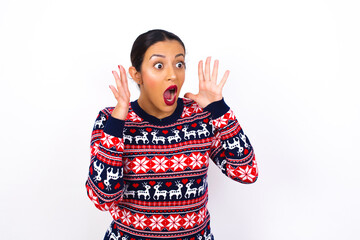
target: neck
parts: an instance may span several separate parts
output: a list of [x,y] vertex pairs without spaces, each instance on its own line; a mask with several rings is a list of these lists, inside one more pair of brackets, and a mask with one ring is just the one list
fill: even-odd
[[175,101],[174,105],[168,107],[169,109],[169,111],[164,111],[158,108],[147,99],[144,99],[140,94],[138,101],[139,106],[148,114],[153,116],[159,119],[162,119],[172,115],[176,109],[177,105],[177,101]]

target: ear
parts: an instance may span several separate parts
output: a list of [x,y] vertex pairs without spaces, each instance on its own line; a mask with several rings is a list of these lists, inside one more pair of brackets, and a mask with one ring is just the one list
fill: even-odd
[[141,73],[137,71],[135,67],[134,66],[130,66],[132,67],[129,67],[129,72],[132,78],[136,83],[140,85],[142,84],[142,80]]

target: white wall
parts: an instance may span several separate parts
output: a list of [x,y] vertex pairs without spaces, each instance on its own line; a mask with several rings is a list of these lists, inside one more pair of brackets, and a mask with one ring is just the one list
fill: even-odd
[[[84,1],[54,0],[12,1],[0,0],[1,153],[0,196],[0,239],[101,239],[112,218],[108,213],[98,211],[87,198],[84,186],[88,171],[90,134],[96,116],[101,107],[114,106],[115,102],[108,85],[114,83],[112,72],[119,63],[129,67],[129,55],[132,43],[139,34],[154,28],[163,28],[179,35],[187,46],[187,78],[182,93],[197,91],[197,62],[209,55],[220,59],[221,73],[228,69],[232,70],[224,91],[225,99],[235,112],[255,149],[260,171],[259,181],[252,185],[242,185],[232,181],[220,173],[215,165],[211,164],[209,173],[210,195],[209,206],[212,218],[212,229],[217,240],[228,239],[260,240],[299,239],[359,239],[358,225],[359,221],[359,135],[360,110],[358,90],[360,58],[359,9],[357,1],[315,0],[289,1],[282,0],[226,1]],[[135,84],[131,84],[132,101],[138,97],[138,91]]]

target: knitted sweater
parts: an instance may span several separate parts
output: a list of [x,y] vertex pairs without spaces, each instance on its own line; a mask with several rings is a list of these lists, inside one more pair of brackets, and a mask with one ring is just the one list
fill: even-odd
[[192,100],[178,97],[176,111],[170,116],[163,119],[158,119],[142,110],[136,100],[130,103],[128,116],[126,120],[119,120],[111,116],[114,107],[104,108],[98,115],[93,128],[91,142],[91,159],[88,178],[86,184],[88,196],[98,209],[105,211],[109,211],[114,220],[105,235],[105,239],[136,240],[140,239],[203,240],[213,239],[210,229],[210,220],[207,208],[208,195],[207,174],[209,163],[209,158],[218,166],[225,175],[234,180],[243,183],[252,183],[257,180],[258,172],[253,149],[232,111],[223,100],[212,103],[202,109]]

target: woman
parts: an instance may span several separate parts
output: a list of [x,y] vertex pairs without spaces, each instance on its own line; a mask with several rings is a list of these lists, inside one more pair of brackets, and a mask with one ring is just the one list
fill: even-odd
[[202,60],[198,64],[199,86],[199,94],[186,93],[183,99],[178,97],[185,78],[185,47],[181,39],[172,33],[162,30],[151,30],[139,36],[134,42],[131,53],[132,65],[129,69],[129,73],[140,89],[140,95],[138,100],[131,102],[125,68],[119,66],[120,76],[113,70],[117,88],[110,86],[118,105],[100,110],[92,132],[91,149],[91,162],[86,186],[89,197],[100,210],[109,211],[114,220],[105,235],[105,239],[207,239],[214,239],[210,229],[210,218],[207,208],[207,173],[210,157],[224,174],[236,181],[243,183],[252,183],[257,180],[258,172],[254,153],[251,145],[230,108],[225,103],[221,93],[230,71],[226,71],[221,81],[217,85],[218,61],[215,61],[212,73],[210,73],[210,56],[206,59],[204,72]]

